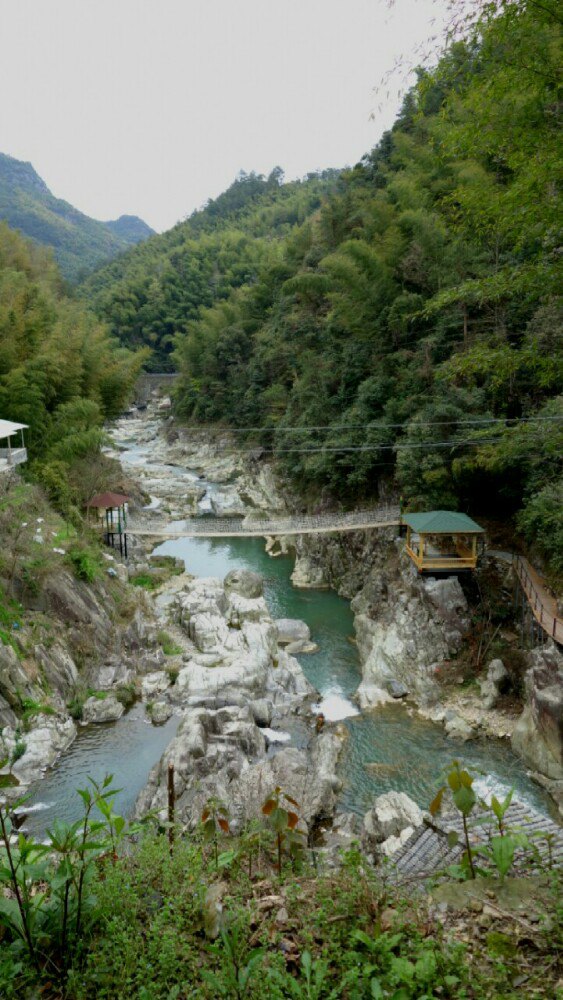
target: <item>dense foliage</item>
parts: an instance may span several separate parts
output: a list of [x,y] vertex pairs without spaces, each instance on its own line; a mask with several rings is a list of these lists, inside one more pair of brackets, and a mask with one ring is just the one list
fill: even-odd
[[315,497],[323,490],[349,504],[376,492],[392,469],[410,506],[462,507],[503,517],[519,511],[520,527],[550,555],[557,570],[563,568],[563,531],[555,497],[561,496],[561,400],[557,398],[563,373],[560,308],[557,301],[557,172],[558,152],[557,87],[562,25],[549,5],[503,4],[501,15],[481,22],[468,40],[452,44],[433,72],[420,72],[417,84],[407,95],[395,126],[360,164],[343,174],[337,190],[288,238],[274,262],[262,269],[253,283],[203,313],[177,341],[176,358],[181,374],[177,408],[186,418],[270,429],[258,438],[278,455],[288,473]]
[[450,44],[434,71],[420,71],[393,128],[354,169],[296,184],[283,184],[278,170],[268,178],[242,176],[223,196],[163,237],[156,237],[92,277],[84,290],[126,343],[148,343],[155,348],[155,368],[163,367],[175,337],[175,361],[180,371],[176,411],[186,420],[251,428],[246,440],[272,451],[304,496],[354,504],[391,487],[412,507],[461,507],[482,516],[511,517],[558,571],[563,570],[563,528],[561,520],[562,382],[561,310],[558,298],[558,91],[562,23],[553,3],[508,2],[473,5],[483,15]]
[[24,240],[4,224],[0,224],[0,414],[2,418],[30,425],[25,435],[31,464],[23,469],[41,481],[61,508],[89,499],[84,492],[95,492],[100,447],[103,441],[102,425],[105,419],[117,416],[123,409],[145,358],[143,351],[135,354],[112,340],[104,326],[81,306],[63,295],[60,275],[48,251]]
[[85,215],[66,202],[53,196],[31,165],[0,153],[0,218],[40,244],[51,247],[64,277],[70,281],[74,281],[124,250],[129,246],[147,238],[153,231],[140,219],[128,216],[106,223],[95,220]]
[[125,345],[149,345],[154,352],[149,366],[156,371],[172,370],[171,354],[176,336],[187,331],[189,322],[199,317],[203,308],[228,298],[232,290],[255,282],[264,267],[275,266],[280,256],[280,244],[284,236],[300,224],[320,205],[322,195],[337,183],[337,171],[327,171],[320,175],[310,175],[305,181],[283,184],[283,172],[276,167],[268,177],[242,172],[226,192],[165,234],[151,239],[95,273],[82,285],[82,293]]

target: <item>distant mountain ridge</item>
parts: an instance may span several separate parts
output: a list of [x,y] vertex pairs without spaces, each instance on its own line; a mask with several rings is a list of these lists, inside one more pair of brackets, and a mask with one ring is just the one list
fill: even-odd
[[75,282],[96,268],[130,247],[153,235],[154,231],[142,220],[136,216],[124,215],[116,220],[105,222],[92,219],[65,201],[55,197],[30,163],[18,160],[0,152],[0,218],[27,237],[52,248],[63,275],[71,282]]

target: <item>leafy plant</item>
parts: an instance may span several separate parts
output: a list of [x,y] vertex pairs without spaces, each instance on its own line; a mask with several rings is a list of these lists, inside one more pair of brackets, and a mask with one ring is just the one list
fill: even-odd
[[206,841],[212,843],[214,852],[215,864],[217,869],[219,865],[218,844],[220,833],[229,834],[229,815],[227,806],[214,796],[208,799],[201,816],[201,821],[204,838]]
[[252,984],[253,975],[264,954],[264,948],[256,948],[248,950],[245,938],[235,922],[229,929],[221,931],[221,943],[210,946],[210,950],[222,960],[223,973],[221,976],[216,973],[206,971],[203,975],[206,982],[214,988],[216,997],[234,998],[241,1000],[247,996]]
[[74,546],[68,550],[66,558],[71,565],[77,578],[89,583],[93,583],[101,574],[101,560],[99,552],[92,547]]
[[[477,797],[472,787],[474,778],[461,766],[456,759],[446,777],[447,783],[439,789],[429,808],[431,815],[435,816],[440,810],[446,789],[448,785],[453,794],[453,800],[462,818],[465,847],[464,859],[468,866],[469,874],[473,880],[476,876],[474,861],[474,852],[470,840],[469,833],[468,818],[477,803]],[[454,831],[450,839],[451,846],[456,843],[457,838]]]
[[[278,873],[281,878],[282,866],[282,850],[284,845],[291,855],[295,856],[302,849],[303,843],[302,839],[303,835],[297,828],[299,820],[299,815],[295,810],[299,808],[298,803],[278,786],[265,801],[262,807],[262,812],[271,828],[275,833],[277,848],[277,863]],[[294,808],[285,808],[286,804]]]
[[[10,890],[10,896],[0,895],[0,922],[17,957],[24,950],[33,966],[39,972],[46,960],[54,971],[63,977],[85,930],[90,928],[96,918],[96,897],[91,888],[97,863],[109,851],[115,861],[118,844],[125,834],[125,820],[114,812],[112,803],[117,791],[112,786],[112,776],[107,776],[100,784],[89,778],[90,787],[77,790],[83,802],[83,817],[71,824],[56,819],[48,830],[46,842],[40,845],[20,832],[15,838],[13,821],[8,807],[0,805],[0,884]],[[103,820],[93,820],[92,815],[94,808],[101,812]],[[14,808],[24,805],[25,798],[14,803]]]

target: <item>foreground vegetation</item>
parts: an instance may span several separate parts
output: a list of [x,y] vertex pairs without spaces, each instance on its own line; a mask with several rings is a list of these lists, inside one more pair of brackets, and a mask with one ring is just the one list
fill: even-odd
[[[472,879],[471,890],[449,907],[439,885],[429,897],[421,883],[396,881],[390,867],[372,868],[355,845],[341,854],[336,869],[326,865],[322,852],[298,847],[299,804],[276,788],[262,806],[264,825],[257,822],[232,838],[225,806],[212,799],[202,815],[200,829],[179,837],[172,823],[161,833],[150,824],[129,826],[114,810],[115,791],[108,779],[80,790],[84,816],[71,825],[55,820],[43,845],[15,832],[9,809],[1,806],[0,986],[4,998],[40,996],[77,999],[130,997],[145,1000],[216,1000],[221,997],[237,1000],[338,1000],[421,1000],[425,998],[513,998],[525,996],[554,997],[557,989],[561,920],[558,874],[548,869],[534,880],[512,879],[510,889],[517,901],[528,900],[539,916],[505,908],[506,877],[512,865],[506,850],[498,851],[495,876],[485,869],[479,881],[470,850],[449,877]],[[457,807],[466,818],[477,803],[470,776],[456,764],[447,777]],[[510,797],[503,803],[492,801],[501,845],[516,841],[504,820]]]

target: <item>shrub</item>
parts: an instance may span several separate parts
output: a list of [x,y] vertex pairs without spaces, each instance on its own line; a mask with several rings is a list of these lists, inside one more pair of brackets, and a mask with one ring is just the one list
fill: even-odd
[[84,546],[79,547],[77,546],[68,550],[67,559],[71,565],[77,578],[86,582],[91,583],[101,574],[101,560],[99,552],[93,548]]
[[18,736],[13,750],[11,756],[10,761],[12,765],[25,754],[27,748],[27,744],[22,738]]
[[73,720],[78,721],[82,720],[85,697],[84,695],[77,695],[67,703],[67,707],[69,714]]

